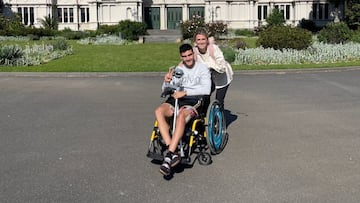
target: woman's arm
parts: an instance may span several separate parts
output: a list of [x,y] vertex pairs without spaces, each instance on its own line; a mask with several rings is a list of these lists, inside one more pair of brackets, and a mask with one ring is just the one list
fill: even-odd
[[226,62],[223,53],[220,48],[216,45],[212,45],[213,47],[214,53],[212,58],[214,59],[214,63],[213,63],[211,68],[220,73],[222,73],[226,71]]

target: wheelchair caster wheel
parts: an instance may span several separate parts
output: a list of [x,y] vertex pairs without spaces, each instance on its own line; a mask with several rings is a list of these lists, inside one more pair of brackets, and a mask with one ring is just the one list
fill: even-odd
[[212,163],[211,155],[209,153],[205,152],[201,152],[200,154],[199,152],[198,158],[199,164],[202,165],[208,165]]

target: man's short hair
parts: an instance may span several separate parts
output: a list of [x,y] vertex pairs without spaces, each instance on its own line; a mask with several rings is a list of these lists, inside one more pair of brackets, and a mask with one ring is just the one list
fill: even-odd
[[182,44],[179,48],[179,50],[180,54],[185,52],[189,50],[193,50],[192,46],[190,44],[186,43],[184,44]]

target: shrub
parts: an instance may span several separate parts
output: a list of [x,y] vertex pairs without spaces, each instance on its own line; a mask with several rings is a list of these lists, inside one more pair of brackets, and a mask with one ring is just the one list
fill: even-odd
[[98,30],[100,32],[97,34],[107,34],[111,35],[114,34],[118,34],[120,31],[119,25],[101,25]]
[[183,38],[184,39],[192,39],[194,35],[197,28],[201,27],[205,27],[205,23],[203,18],[202,17],[198,15],[194,15],[191,19],[181,23],[181,30]]
[[328,44],[316,42],[313,45],[306,49],[302,50],[287,49],[279,50],[275,50],[271,48],[267,48],[259,47],[254,49],[250,49],[240,50],[236,57],[234,64],[239,65],[247,64],[251,65],[284,64],[310,64],[331,63],[352,61],[356,61],[360,60],[360,44],[351,42],[344,44]]
[[69,46],[65,39],[63,38],[59,38],[55,40],[50,43],[53,47],[54,50],[66,50],[70,47]]
[[69,28],[65,28],[64,30],[58,32],[58,36],[64,37],[65,39],[72,40],[78,40],[89,36],[90,35],[86,32],[80,31],[73,31]]
[[145,23],[141,22],[137,22],[128,20],[124,20],[119,22],[119,31],[121,32],[123,39],[130,40],[138,40],[140,35],[145,35],[147,34],[146,27],[147,29],[147,25]]
[[264,31],[260,32],[259,37],[257,41],[257,46],[261,46],[265,48],[274,48],[275,50],[279,49],[283,49],[287,48],[299,50],[304,49],[310,46],[312,42],[312,35],[309,31],[299,28],[293,28],[289,26],[285,26],[281,25],[279,26],[272,26],[265,29]]
[[235,39],[233,43],[234,45],[232,46],[236,49],[244,49],[248,47],[247,42],[246,44],[245,40],[241,39]]
[[24,35],[28,36],[33,40],[37,40],[41,38],[39,37],[50,36],[55,36],[56,31],[54,30],[46,29],[42,28],[26,27],[25,27],[24,31]]
[[0,65],[5,65],[10,66],[15,64],[18,59],[20,59],[23,55],[24,54],[21,47],[18,45],[6,45],[0,47]]
[[217,38],[222,34],[226,34],[228,32],[227,25],[221,21],[219,21],[208,23],[205,24],[204,20],[201,16],[195,15],[189,20],[181,23],[181,28],[183,39],[191,39],[193,38],[196,31],[199,27],[204,27],[207,32],[209,36],[213,36]]
[[8,17],[0,14],[0,27],[1,33],[2,35],[11,36],[23,36],[24,34],[24,26],[21,21],[21,19],[19,15],[16,15],[12,17]]
[[235,50],[229,47],[225,47],[227,48],[222,48],[222,50],[224,57],[227,62],[231,63],[235,61],[236,54]]
[[358,43],[360,43],[360,30],[356,30],[355,32],[354,30],[352,37],[351,36],[351,41]]
[[299,26],[299,27],[310,31],[314,33],[314,32],[318,32],[319,30],[319,29],[316,25],[314,21],[305,19],[304,18],[300,21]]
[[248,47],[248,45],[243,38],[234,38],[230,39],[223,39],[216,42],[219,46],[220,47],[229,47],[237,50],[238,49],[244,49]]
[[251,37],[255,35],[253,30],[245,29],[236,29],[235,31],[235,35],[238,36],[244,36]]
[[215,21],[217,22],[207,23],[205,26],[206,30],[207,28],[208,34],[209,36],[213,36],[217,38],[222,34],[226,34],[228,29],[227,28],[227,24],[226,24],[221,21]]
[[334,23],[335,22],[331,22],[327,24],[326,27],[321,30],[320,31],[317,38],[321,42],[333,44],[337,44],[346,42],[350,40],[352,35],[352,32],[346,23],[342,22]]

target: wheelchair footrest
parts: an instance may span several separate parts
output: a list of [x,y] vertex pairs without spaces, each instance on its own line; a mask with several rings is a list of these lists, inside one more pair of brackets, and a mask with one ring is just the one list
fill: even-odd
[[186,158],[182,158],[181,160],[181,164],[188,165],[192,165],[193,164],[190,157]]
[[148,151],[147,156],[148,157],[155,160],[159,161],[163,161],[163,156],[160,154]]

